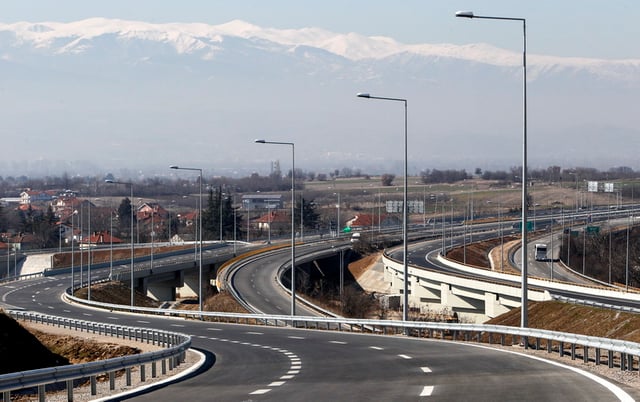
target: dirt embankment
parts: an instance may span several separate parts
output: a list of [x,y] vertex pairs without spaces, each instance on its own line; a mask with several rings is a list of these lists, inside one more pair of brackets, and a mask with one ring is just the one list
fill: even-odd
[[[86,264],[90,256],[92,264],[105,263],[111,260],[111,253],[113,253],[113,261],[128,260],[131,258],[131,250],[128,248],[117,248],[112,251],[108,249],[94,249],[78,250],[73,253],[69,252],[54,254],[52,258],[52,268],[61,268],[70,267],[73,259],[74,265],[78,266],[82,260]],[[153,254],[159,254],[188,249],[193,249],[193,245],[177,245],[171,246],[154,247]],[[149,256],[151,253],[151,247],[141,248],[134,248],[134,258]]]
[[127,355],[141,353],[140,349],[112,343],[106,343],[89,340],[74,336],[49,333],[31,328],[27,325],[23,326],[5,314],[0,314],[0,357],[0,374],[71,364],[75,364]]

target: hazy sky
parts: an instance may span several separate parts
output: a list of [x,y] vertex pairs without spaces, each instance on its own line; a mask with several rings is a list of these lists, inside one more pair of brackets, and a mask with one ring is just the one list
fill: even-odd
[[[385,169],[398,169],[401,144],[387,134],[398,130],[398,107],[358,100],[353,94],[362,91],[411,98],[409,123],[411,172],[427,168],[506,168],[520,162],[521,92],[520,68],[506,75],[476,64],[458,71],[460,64],[438,63],[439,57],[433,58],[428,77],[412,71],[408,62],[405,76],[398,76],[403,60],[378,64],[372,70],[365,64],[345,62],[344,75],[332,75],[328,53],[310,52],[325,63],[312,68],[288,66],[303,75],[273,73],[288,70],[277,64],[268,66],[211,64],[213,75],[196,84],[197,74],[184,74],[170,63],[128,64],[115,60],[111,71],[85,70],[83,57],[37,59],[37,64],[0,63],[5,79],[0,81],[0,137],[21,137],[0,161],[0,175],[24,170],[23,161],[61,161],[85,160],[111,171],[147,161],[166,173],[168,163],[204,165],[220,174],[238,168],[269,170],[269,161],[280,160],[285,171],[289,150],[253,145],[255,137],[295,142],[301,169],[314,158],[325,161],[317,169],[343,167],[340,157],[357,167],[365,163]],[[640,145],[637,100],[638,74],[632,73],[627,82],[618,77],[638,66],[625,60],[640,60],[640,0],[403,0],[395,2],[378,0],[102,0],[1,0],[0,23],[31,22],[71,22],[94,17],[142,21],[151,23],[194,22],[216,25],[239,19],[265,28],[294,29],[313,27],[335,32],[388,37],[405,44],[485,44],[519,53],[522,49],[522,26],[519,22],[460,19],[455,17],[456,10],[472,10],[478,15],[527,18],[527,50],[529,54],[600,59],[624,59],[625,63],[603,63],[622,67],[606,76],[590,75],[598,63],[583,63],[592,67],[577,71],[558,67],[529,72],[529,166],[542,168],[550,164],[604,167],[623,164],[639,169],[636,151]],[[119,86],[105,84],[108,73],[116,74],[120,68],[127,73],[117,78],[130,81]],[[95,47],[105,52],[87,57],[109,61],[108,40]],[[110,138],[97,149],[91,141],[77,141],[84,137]],[[138,47],[154,57],[152,44]],[[360,72],[374,70],[380,82]],[[192,68],[188,57],[176,64]],[[225,62],[234,63],[233,52],[227,52]],[[224,46],[242,46],[242,42],[230,40]],[[292,62],[279,56],[265,60]],[[138,71],[146,71],[145,80],[135,75]],[[308,96],[301,102],[300,90]],[[75,75],[63,72],[68,67]]]
[[528,52],[551,55],[608,58],[640,58],[640,47],[636,44],[640,35],[640,1],[636,0],[432,0],[404,0],[393,2],[386,0],[182,0],[118,0],[98,1],[76,0],[4,0],[0,9],[0,22],[27,21],[31,22],[48,21],[66,22],[92,17],[102,17],[141,20],[151,22],[198,22],[217,24],[240,19],[265,27],[284,28],[318,27],[342,33],[357,32],[362,34],[388,36],[405,43],[450,43],[459,44],[483,42],[510,49],[521,49],[520,27],[515,23],[511,24],[491,21],[470,21],[453,18],[456,10],[472,10],[479,15],[522,17],[527,18]]

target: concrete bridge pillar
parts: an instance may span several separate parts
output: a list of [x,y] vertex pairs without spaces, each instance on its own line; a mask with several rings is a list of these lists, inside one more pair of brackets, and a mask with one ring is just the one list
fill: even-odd
[[[199,272],[196,271],[185,274],[184,271],[181,271],[183,278],[183,286],[177,289],[177,293],[181,298],[190,297],[198,297],[200,293],[198,290],[199,286]],[[206,280],[203,278],[203,282]]]

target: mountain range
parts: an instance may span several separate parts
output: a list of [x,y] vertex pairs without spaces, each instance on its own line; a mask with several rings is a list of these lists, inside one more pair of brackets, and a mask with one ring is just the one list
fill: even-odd
[[[286,30],[260,27],[238,20],[220,25],[175,23],[165,24],[94,18],[70,23],[53,22],[0,24],[0,132],[5,141],[0,175],[57,173],[98,174],[106,171],[139,175],[167,174],[167,166],[174,163],[206,168],[211,174],[232,175],[269,171],[269,162],[278,159],[285,170],[290,156],[287,150],[252,143],[255,138],[296,143],[296,167],[321,173],[344,167],[357,168],[370,173],[400,172],[403,161],[403,111],[401,105],[355,98],[357,92],[407,99],[410,174],[431,168],[504,169],[521,164],[522,134],[522,53],[482,44],[402,44],[391,38],[335,33],[316,28]],[[607,60],[539,55],[527,54],[527,85],[529,166],[535,168],[555,164],[563,167],[584,166],[603,168],[625,165],[636,169],[640,119],[636,111],[640,86],[640,60]]]

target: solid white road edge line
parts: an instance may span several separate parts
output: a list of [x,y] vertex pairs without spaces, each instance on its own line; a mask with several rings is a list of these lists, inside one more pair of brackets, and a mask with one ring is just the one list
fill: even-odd
[[510,350],[499,349],[481,345],[468,344],[467,346],[469,346],[509,353],[525,357],[547,363],[555,366],[564,368],[586,377],[608,389],[622,402],[632,402],[636,400],[619,387],[605,379],[589,372],[576,367],[566,365],[562,363],[551,360],[544,359],[544,358]]
[[199,356],[199,361],[189,368],[175,375],[154,383],[132,389],[121,393],[108,396],[103,398],[97,399],[92,399],[92,401],[97,402],[103,402],[120,399],[125,396],[129,395],[168,383],[189,375],[193,373],[199,369],[206,362],[206,357],[203,353],[193,349],[188,350],[195,353]]

